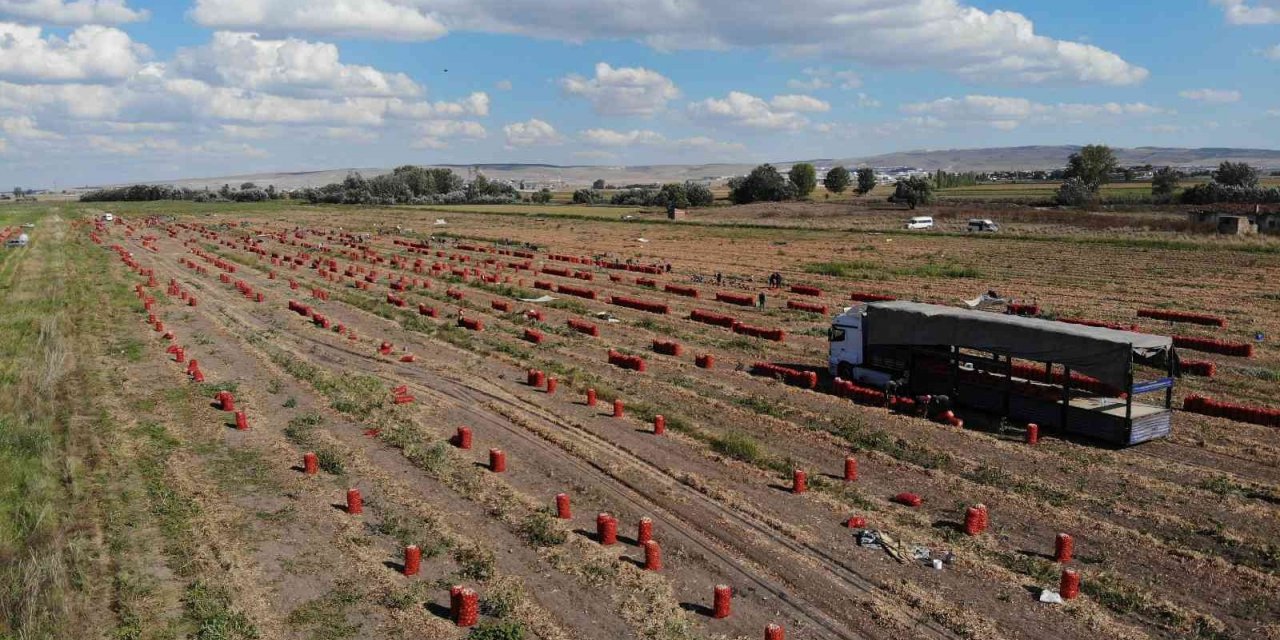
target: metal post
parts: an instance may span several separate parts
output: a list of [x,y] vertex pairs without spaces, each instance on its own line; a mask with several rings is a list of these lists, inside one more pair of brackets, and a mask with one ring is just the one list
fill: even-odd
[[951,395],[953,404],[958,395],[958,387],[959,351],[959,347],[953,345],[951,348],[951,365],[950,378]]
[[1125,416],[1126,428],[1131,429],[1132,414],[1134,390],[1133,375],[1133,369],[1131,364],[1126,377],[1126,385],[1127,391],[1126,396],[1127,400],[1126,405],[1126,414]]
[[1067,429],[1071,396],[1070,388],[1071,376],[1071,370],[1069,366],[1064,365],[1064,382],[1062,386],[1063,390],[1063,396],[1061,412],[1061,421],[1060,428],[1065,432]]
[[1167,372],[1171,385],[1166,388],[1165,399],[1165,406],[1167,410],[1172,408],[1174,373],[1174,361],[1172,352],[1171,350],[1167,357]]
[[1011,409],[1012,381],[1012,356],[1006,356],[1005,361],[1005,372],[1006,378],[1004,394],[1004,407],[1003,414],[1006,418],[1010,416]]

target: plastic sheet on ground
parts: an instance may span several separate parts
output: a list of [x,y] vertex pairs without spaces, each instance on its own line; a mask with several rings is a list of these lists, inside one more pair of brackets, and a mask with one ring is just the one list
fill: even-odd
[[1059,592],[1046,589],[1041,592],[1039,599],[1040,602],[1054,604],[1061,604],[1064,602],[1062,597]]
[[538,298],[524,299],[526,298],[520,298],[520,301],[528,303],[544,303],[556,300],[557,298],[548,295],[544,295]]

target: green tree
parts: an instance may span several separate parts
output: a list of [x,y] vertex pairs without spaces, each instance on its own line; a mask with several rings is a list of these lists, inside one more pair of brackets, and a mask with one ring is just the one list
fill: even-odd
[[240,190],[249,190],[257,188],[256,184],[252,182],[245,182],[240,185]]
[[704,207],[711,206],[714,201],[714,196],[711,190],[705,185],[691,181],[687,181],[684,187],[688,201],[690,207]]
[[875,187],[877,182],[874,169],[867,167],[857,170],[857,192],[861,195],[865,195],[871,192]]
[[747,177],[735,177],[729,181],[730,197],[735,204],[743,204],[760,201],[780,201],[795,197],[796,189],[776,168],[769,164],[758,165]]
[[653,203],[654,206],[686,208],[690,205],[685,185],[678,183],[669,183],[663,185],[654,198]]
[[1171,167],[1167,166],[1155,171],[1152,182],[1152,198],[1158,202],[1169,202],[1173,197],[1174,193],[1179,185],[1180,179],[1179,173]]
[[577,189],[572,196],[572,202],[575,204],[585,204],[589,205],[599,203],[602,199],[601,194],[597,191],[590,189]]
[[534,203],[543,204],[549,203],[552,198],[552,192],[547,187],[531,195],[531,198]]
[[851,174],[844,166],[838,166],[829,170],[824,180],[824,186],[827,190],[838,194],[843,192],[851,185]]
[[1250,188],[1258,186],[1259,178],[1259,173],[1257,169],[1246,163],[1222,162],[1217,170],[1213,174],[1213,178],[1216,183],[1228,186],[1246,187]]
[[596,179],[593,183],[591,188],[595,190],[602,190],[606,188],[606,183],[604,179]]
[[1089,188],[1096,192],[1100,186],[1108,182],[1110,175],[1118,169],[1118,162],[1112,150],[1107,145],[1087,145],[1078,152],[1071,154],[1068,160],[1068,166],[1064,174],[1064,178],[1078,178]]
[[912,176],[898,181],[895,186],[895,193],[888,200],[895,203],[906,203],[912,211],[919,205],[931,204],[934,200],[933,186],[930,179],[922,176]]
[[1097,188],[1089,186],[1082,178],[1070,177],[1065,180],[1059,188],[1055,197],[1058,204],[1065,206],[1081,207],[1086,206],[1096,201],[1098,192]]
[[807,197],[817,187],[816,171],[813,165],[808,163],[799,163],[792,166],[789,172],[789,181],[794,186],[799,197]]

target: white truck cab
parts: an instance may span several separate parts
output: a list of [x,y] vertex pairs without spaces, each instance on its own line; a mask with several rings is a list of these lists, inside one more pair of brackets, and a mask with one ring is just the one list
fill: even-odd
[[841,314],[836,316],[829,331],[829,370],[832,375],[846,380],[882,388],[894,377],[889,373],[864,367],[865,347],[863,336],[863,328],[865,320],[865,305],[857,305],[847,309]]

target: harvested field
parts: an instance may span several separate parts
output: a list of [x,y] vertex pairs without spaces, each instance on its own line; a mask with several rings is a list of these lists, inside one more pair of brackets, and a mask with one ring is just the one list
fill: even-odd
[[[1280,453],[1275,427],[1233,419],[1228,411],[1176,412],[1173,437],[1119,451],[1041,431],[1037,445],[1024,443],[1024,427],[961,410],[957,427],[839,398],[826,371],[828,314],[849,306],[851,293],[952,304],[994,289],[1041,314],[1252,346],[1252,357],[1186,352],[1214,375],[1180,378],[1174,406],[1194,397],[1275,410],[1280,379],[1280,244],[1274,239],[1228,240],[1187,235],[1157,212],[1133,235],[1048,214],[1003,237],[903,233],[890,228],[903,212],[870,213],[870,223],[819,204],[717,209],[696,225],[510,211],[262,206],[186,207],[170,220],[157,205],[110,205],[116,223],[94,223],[95,210],[72,202],[28,214],[80,260],[62,276],[102,294],[76,300],[104,314],[76,345],[106,340],[106,353],[73,351],[100,402],[67,410],[109,424],[92,476],[107,501],[86,519],[105,525],[89,542],[93,578],[79,600],[98,601],[103,633],[125,638],[132,627],[192,634],[215,619],[227,638],[758,638],[775,623],[791,638],[1280,638]],[[478,627],[459,627],[451,614],[454,584],[478,593]],[[1042,588],[1058,589],[1065,568],[1079,573],[1081,595],[1062,604],[1039,603]],[[880,530],[900,543],[900,557],[856,540],[859,529]],[[41,259],[38,236],[30,254],[7,253],[2,275]],[[731,587],[730,615],[714,618],[716,585]],[[1074,558],[1058,563],[1054,543],[1061,532],[1073,537]],[[790,207],[813,206],[824,229],[795,221]],[[409,544],[422,555],[417,575],[404,575]],[[1221,323],[1173,322],[1150,317],[1222,319]],[[764,285],[775,270],[787,284],[775,290]],[[363,499],[358,515],[347,500],[351,488]],[[913,558],[919,548],[941,567]],[[417,233],[376,233],[400,225]]]

